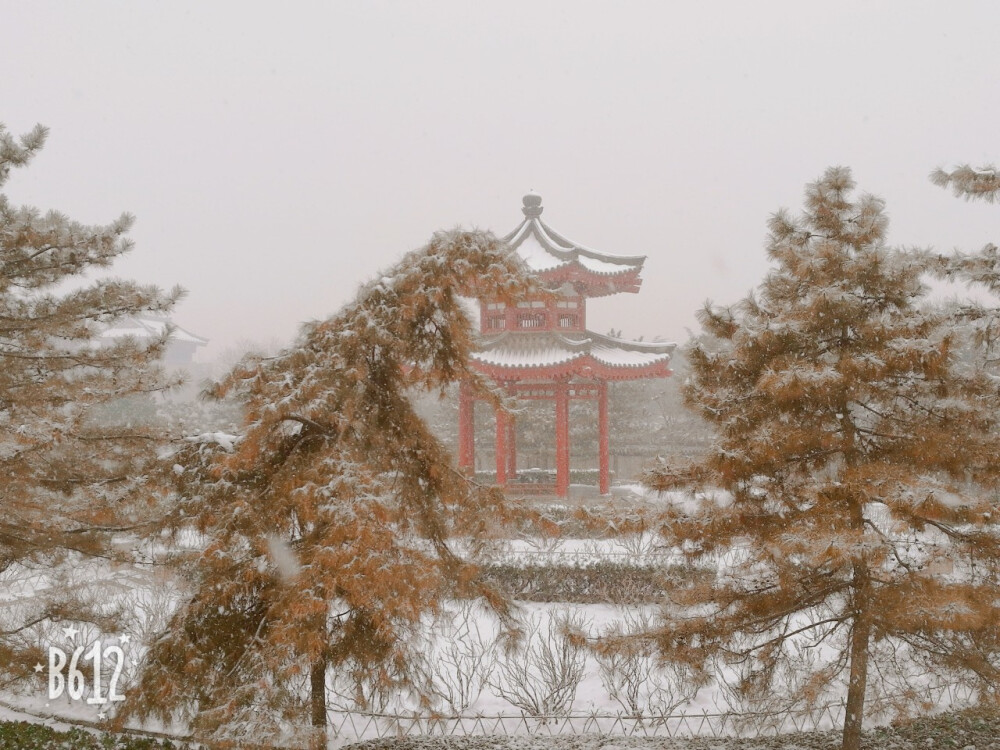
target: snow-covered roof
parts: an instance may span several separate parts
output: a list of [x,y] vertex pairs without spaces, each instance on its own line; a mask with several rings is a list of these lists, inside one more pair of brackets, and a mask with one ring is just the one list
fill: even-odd
[[203,346],[207,344],[208,340],[174,324],[168,318],[157,316],[146,315],[142,316],[133,316],[123,319],[101,332],[100,339],[115,339],[129,336],[141,339],[148,339],[159,338],[168,326],[172,327],[171,341],[191,343],[197,346]]
[[537,273],[548,274],[558,270],[575,268],[586,276],[604,277],[608,279],[621,276],[626,283],[621,288],[605,291],[638,291],[638,277],[646,256],[621,256],[602,253],[570,240],[549,227],[540,217],[543,210],[540,196],[530,193],[523,198],[522,212],[526,216],[519,226],[503,239],[520,256],[529,269]]
[[560,374],[592,374],[610,379],[624,379],[669,374],[669,361],[676,344],[626,341],[588,331],[578,332],[534,331],[529,333],[508,331],[493,337],[481,339],[478,351],[473,354],[473,363],[495,375],[500,375],[502,371],[510,371],[520,377],[534,369],[550,371],[558,370]]

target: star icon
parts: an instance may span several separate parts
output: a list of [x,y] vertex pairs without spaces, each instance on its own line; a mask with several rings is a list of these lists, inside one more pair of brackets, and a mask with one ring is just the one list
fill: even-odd
[[34,671],[37,673],[41,673],[44,669],[44,665],[40,663],[36,663],[36,665],[34,665]]
[[103,712],[101,712],[97,714],[97,718],[102,721],[106,719],[108,717],[107,716],[106,712],[101,711]]
[[62,629],[66,636],[66,638],[72,641],[75,641],[75,636],[80,631],[71,625],[71,626]]
[[131,634],[126,633],[119,636],[119,642],[123,645],[129,644],[131,639]]

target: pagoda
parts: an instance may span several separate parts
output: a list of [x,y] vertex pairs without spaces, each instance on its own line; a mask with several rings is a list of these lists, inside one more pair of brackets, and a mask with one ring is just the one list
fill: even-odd
[[[590,399],[598,402],[599,490],[603,496],[610,492],[608,383],[612,381],[667,377],[674,344],[632,342],[586,330],[586,299],[626,292],[637,293],[641,284],[640,273],[646,256],[615,256],[591,250],[554,231],[542,219],[541,196],[531,193],[523,197],[524,220],[503,240],[550,293],[524,298],[510,306],[498,298],[480,297],[480,340],[471,364],[514,399],[551,400],[555,404],[556,486],[522,488],[526,491],[552,491],[560,498],[568,497],[570,471],[569,400]],[[515,426],[513,417],[500,408],[496,410],[496,484],[509,489],[517,477]],[[462,386],[459,401],[459,468],[472,473],[475,464],[474,417],[475,400],[470,387]]]

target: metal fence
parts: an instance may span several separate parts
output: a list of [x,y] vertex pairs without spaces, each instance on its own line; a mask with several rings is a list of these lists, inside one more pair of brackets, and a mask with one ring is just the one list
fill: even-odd
[[454,737],[484,735],[517,736],[551,736],[593,734],[617,736],[662,737],[752,738],[790,732],[833,729],[843,722],[844,706],[841,702],[806,711],[790,711],[779,714],[756,714],[708,711],[679,713],[666,716],[631,716],[621,713],[574,713],[558,716],[537,717],[523,714],[464,715],[460,716],[347,712],[332,712],[330,728],[336,747],[363,740],[416,736]]
[[[753,739],[795,732],[826,731],[842,727],[845,711],[845,701],[808,708],[771,712],[749,712],[694,710],[661,716],[634,716],[619,712],[575,712],[564,715],[539,717],[524,713],[456,715],[409,713],[383,713],[337,710],[328,710],[328,725],[332,748],[366,740],[423,736],[446,737],[479,736],[535,736],[546,737],[594,734],[625,737],[704,738],[718,739],[731,738]],[[949,683],[924,686],[907,694],[907,701],[924,701],[925,707],[941,709],[974,705],[978,698],[978,691],[968,684]],[[0,700],[0,705],[18,715],[98,729],[104,728],[98,723],[22,707]],[[159,739],[192,740],[191,737],[126,727],[127,733]],[[885,700],[891,703],[893,698],[886,695]]]
[[[745,712],[710,710],[691,710],[660,716],[634,716],[619,712],[574,712],[563,715],[535,716],[523,713],[458,715],[407,713],[381,713],[333,710],[328,712],[330,734],[336,747],[364,740],[420,736],[454,737],[471,736],[567,736],[587,734],[628,737],[701,738],[723,739],[732,738],[752,739],[796,732],[826,731],[841,728],[845,714],[844,700],[813,707],[778,711]],[[976,689],[970,685],[951,683],[925,686],[906,696],[906,702],[921,701],[925,707],[942,708],[974,705],[978,697]],[[884,702],[893,703],[892,696],[883,696]]]

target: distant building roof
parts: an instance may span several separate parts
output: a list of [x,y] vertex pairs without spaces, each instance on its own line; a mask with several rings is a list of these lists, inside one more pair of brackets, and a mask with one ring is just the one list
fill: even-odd
[[175,324],[167,318],[162,316],[144,315],[124,318],[102,332],[99,338],[106,339],[113,339],[130,336],[141,339],[146,338],[160,338],[168,326],[172,327],[170,342],[194,344],[196,346],[203,346],[208,344],[209,340],[193,333]]
[[163,364],[181,366],[193,364],[194,356],[197,349],[208,344],[209,340],[191,332],[177,325],[164,316],[149,314],[124,318],[104,330],[98,337],[99,341],[110,342],[126,337],[133,337],[139,340],[147,340],[158,339],[169,326],[171,330],[170,337],[163,358]]

